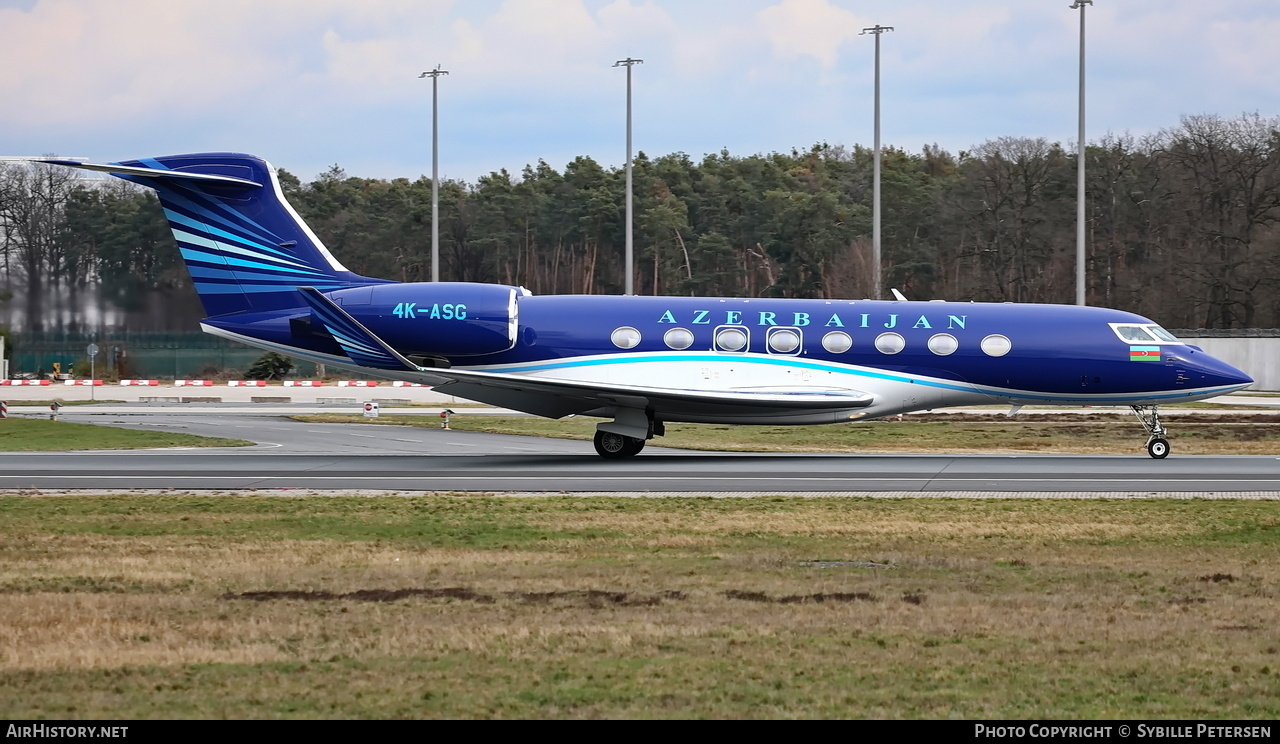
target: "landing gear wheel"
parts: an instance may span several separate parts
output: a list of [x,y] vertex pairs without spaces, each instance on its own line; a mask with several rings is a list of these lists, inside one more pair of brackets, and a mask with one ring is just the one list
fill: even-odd
[[1130,406],[1149,435],[1146,448],[1151,457],[1157,459],[1164,459],[1169,455],[1170,447],[1169,443],[1165,437],[1167,430],[1161,423],[1157,406],[1135,406]]
[[625,436],[611,432],[597,430],[593,441],[597,454],[606,459],[619,459],[634,456],[646,445],[644,440]]

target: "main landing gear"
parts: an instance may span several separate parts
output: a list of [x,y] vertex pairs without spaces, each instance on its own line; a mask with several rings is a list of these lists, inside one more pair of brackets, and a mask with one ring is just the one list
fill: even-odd
[[597,430],[594,437],[594,445],[597,452],[601,457],[608,459],[620,459],[633,456],[639,453],[645,447],[645,440],[606,431]]
[[1163,459],[1168,456],[1170,449],[1169,443],[1165,437],[1167,430],[1161,423],[1158,412],[1158,406],[1135,406],[1130,406],[1149,435],[1146,448],[1151,457],[1157,459]]
[[665,432],[664,422],[654,419],[652,413],[638,407],[618,407],[613,413],[614,421],[598,424],[594,439],[594,446],[600,456],[607,459],[621,459],[631,457],[639,453],[644,447],[647,440],[655,436],[662,436]]

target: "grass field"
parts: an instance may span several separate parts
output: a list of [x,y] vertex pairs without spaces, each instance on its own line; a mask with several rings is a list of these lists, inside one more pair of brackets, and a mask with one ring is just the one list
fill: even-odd
[[[737,426],[697,424],[666,424],[667,435],[651,440],[649,445],[720,451],[823,452],[920,452],[965,453],[992,452],[1097,454],[1145,454],[1146,433],[1134,417],[1099,413],[1085,414],[1030,415],[1014,417],[956,414],[917,414],[894,420],[822,426]],[[1165,417],[1174,454],[1280,454],[1280,414],[1192,414]],[[458,415],[451,418],[451,428],[492,433],[555,437],[590,441],[600,418],[543,419],[529,416]],[[368,420],[357,414],[319,414],[293,417],[303,421],[362,423],[438,427],[441,421],[433,416],[385,414]]]
[[0,451],[48,451],[185,447],[219,447],[252,445],[247,441],[238,439],[212,438],[174,432],[154,432],[49,420],[45,418],[26,418],[10,417],[0,421]]
[[730,498],[498,498],[479,496],[348,498],[213,495],[0,497],[0,718],[567,717],[1146,719],[1274,719],[1280,716],[1280,638],[1275,611],[1280,590],[1280,501],[1248,500],[1025,500]]

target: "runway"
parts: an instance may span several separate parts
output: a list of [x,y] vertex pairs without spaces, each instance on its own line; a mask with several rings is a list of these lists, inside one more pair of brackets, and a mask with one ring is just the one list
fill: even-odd
[[65,420],[247,439],[259,444],[246,448],[36,453],[0,453],[0,489],[284,489],[559,493],[798,494],[1082,494],[1252,496],[1280,496],[1280,458],[1272,456],[1177,456],[1155,461],[1140,453],[1113,456],[804,454],[711,453],[651,447],[629,461],[604,461],[595,455],[590,442],[498,435],[452,430],[360,424],[319,424],[291,421],[277,411],[212,413],[162,408],[108,412],[79,407],[63,409]]
[[942,492],[1059,493],[1233,493],[1280,492],[1280,469],[1275,458],[1243,457],[1189,457],[1149,463],[1135,457],[996,457],[992,456],[707,454],[643,455],[622,464],[603,462],[593,454],[469,455],[416,455],[394,454],[334,455],[273,453],[261,451],[46,453],[0,456],[0,489],[312,489],[493,492],[832,493],[851,492],[938,493]]

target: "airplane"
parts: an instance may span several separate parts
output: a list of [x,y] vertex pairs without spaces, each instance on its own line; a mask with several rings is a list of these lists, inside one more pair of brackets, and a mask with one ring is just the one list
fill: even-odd
[[237,153],[197,153],[100,164],[49,158],[40,162],[102,172],[155,189],[207,316],[200,324],[204,332],[299,359],[387,378],[431,385],[441,393],[553,419],[572,415],[602,418],[593,440],[598,455],[611,460],[635,456],[671,422],[731,424],[831,424],[874,420],[909,412],[960,406],[1010,405],[1009,416],[1025,405],[1129,406],[1148,434],[1146,449],[1151,458],[1164,459],[1171,452],[1159,405],[1202,400],[1247,388],[1254,380],[1242,371],[1180,340],[1146,317],[1090,306],[930,301],[860,300],[572,295],[536,296],[519,286],[454,282],[401,283],[354,274],[331,254],[285,199],[275,169],[259,157]]

